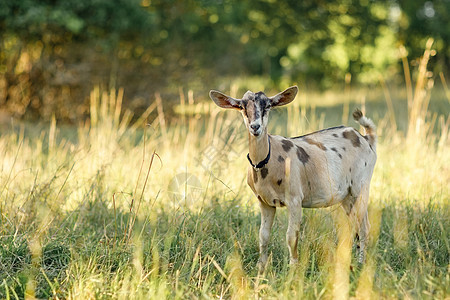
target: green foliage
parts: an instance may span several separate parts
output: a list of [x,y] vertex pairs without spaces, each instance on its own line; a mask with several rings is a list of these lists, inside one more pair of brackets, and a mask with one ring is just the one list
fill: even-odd
[[77,38],[89,39],[117,35],[122,39],[130,39],[137,36],[137,34],[148,28],[146,24],[149,17],[141,8],[138,1],[134,0],[128,1],[123,1],[119,0],[113,1],[102,0],[98,1],[34,1],[30,0],[24,1],[4,0],[0,6],[0,31],[5,32],[16,33],[25,41],[36,39],[40,40],[48,36],[55,40],[67,41],[67,36],[73,36]]
[[399,39],[401,43],[405,44],[412,57],[416,57],[420,56],[421,52],[417,45],[422,44],[426,41],[427,37],[433,37],[436,41],[436,49],[439,55],[438,56],[437,62],[432,63],[437,71],[448,71],[450,63],[450,32],[448,24],[450,24],[450,2],[445,0],[421,1],[399,0],[398,3],[401,13],[398,23]]
[[447,27],[449,6],[448,1],[384,1],[371,2],[366,0],[319,3],[312,1],[257,1],[142,1],[109,0],[91,1],[24,1],[4,0],[0,6],[0,32],[15,34],[26,43],[32,40],[49,40],[70,43],[75,40],[92,41],[103,39],[132,42],[137,47],[144,46],[140,53],[150,51],[164,60],[171,58],[193,60],[203,68],[213,67],[223,75],[244,72],[252,74],[268,74],[276,81],[284,75],[296,80],[323,80],[329,83],[336,80],[341,80],[346,73],[361,77],[362,82],[376,82],[374,73],[382,73],[396,63],[395,51],[399,43],[407,45],[415,57],[419,56],[426,38],[433,37],[438,41],[438,51],[447,64],[449,55],[447,44],[450,32]]
[[0,298],[6,298],[6,284],[10,295],[16,294],[22,298],[24,294],[26,284],[28,280],[26,270],[31,262],[31,258],[26,239],[21,235],[15,236],[9,235],[2,231],[0,237]]
[[429,62],[435,77],[442,70],[446,75],[450,65],[449,1],[440,0],[430,1],[369,0],[323,2],[309,1],[263,1],[235,0],[217,1],[195,0],[186,1],[138,0],[80,0],[26,1],[4,0],[0,4],[0,105],[8,112],[20,116],[28,115],[33,118],[50,119],[54,113],[58,119],[74,122],[78,119],[87,117],[86,99],[94,84],[107,86],[111,88],[124,87],[127,92],[124,105],[140,113],[147,108],[144,100],[157,91],[176,99],[180,86],[207,95],[207,86],[230,86],[243,77],[251,76],[262,78],[266,89],[277,87],[282,88],[293,82],[312,88],[335,88],[350,83],[373,86],[382,80],[402,85],[400,52],[399,48],[406,47],[414,71],[428,37],[434,38],[433,53],[438,55]]

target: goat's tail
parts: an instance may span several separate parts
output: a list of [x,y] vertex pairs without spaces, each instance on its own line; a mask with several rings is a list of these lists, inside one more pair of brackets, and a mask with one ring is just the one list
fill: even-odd
[[366,134],[367,139],[370,145],[375,148],[376,146],[377,138],[376,131],[376,127],[373,121],[370,119],[364,116],[362,112],[357,107],[353,113],[353,118],[361,125],[365,128]]

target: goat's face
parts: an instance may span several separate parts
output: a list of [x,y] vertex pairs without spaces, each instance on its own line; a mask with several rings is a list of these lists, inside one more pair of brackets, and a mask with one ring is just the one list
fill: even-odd
[[246,126],[250,134],[254,136],[260,136],[264,132],[267,127],[268,116],[270,108],[271,108],[269,98],[262,92],[254,93],[249,91],[244,94],[244,96],[241,101],[241,105],[242,107],[241,112],[243,116]]
[[272,97],[268,97],[262,92],[254,93],[250,91],[245,93],[242,99],[236,99],[228,96],[220,92],[212,90],[210,92],[211,99],[220,107],[240,110],[243,116],[247,128],[250,134],[256,137],[261,136],[266,131],[268,120],[268,116],[269,112],[272,107],[284,105],[289,103],[294,100],[298,90],[297,86],[293,86],[278,94]]

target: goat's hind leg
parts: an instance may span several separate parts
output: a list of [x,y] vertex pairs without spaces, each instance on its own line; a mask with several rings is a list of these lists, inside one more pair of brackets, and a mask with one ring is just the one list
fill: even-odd
[[277,208],[269,206],[261,201],[259,201],[261,212],[261,222],[259,234],[259,241],[260,255],[259,259],[258,264],[259,273],[263,273],[267,263],[268,257],[268,245],[270,238],[270,234],[275,214]]
[[361,264],[365,262],[365,258],[366,250],[369,240],[369,235],[370,225],[368,215],[369,191],[369,185],[367,185],[362,188],[361,195],[359,200],[359,204],[356,211],[358,223],[358,230],[360,247],[358,257],[358,262]]
[[362,264],[365,262],[366,248],[368,243],[370,223],[369,225],[368,213],[366,209],[364,216],[363,216],[359,226],[359,240],[360,246],[358,256],[358,263]]
[[358,255],[358,262],[362,264],[365,260],[366,247],[368,243],[370,225],[369,223],[368,214],[369,186],[363,186],[361,190],[358,195],[350,195],[342,202],[342,206],[345,210],[350,219],[352,224],[356,230],[352,231],[357,233],[358,237],[359,248]]

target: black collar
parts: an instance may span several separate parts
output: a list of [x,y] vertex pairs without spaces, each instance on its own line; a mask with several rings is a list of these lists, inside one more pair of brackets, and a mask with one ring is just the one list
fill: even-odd
[[258,171],[265,166],[268,162],[270,158],[271,151],[270,142],[270,137],[268,137],[269,149],[268,153],[265,159],[261,161],[257,164],[255,165],[250,158],[249,153],[248,153],[247,157],[251,165],[255,170],[256,171]]

